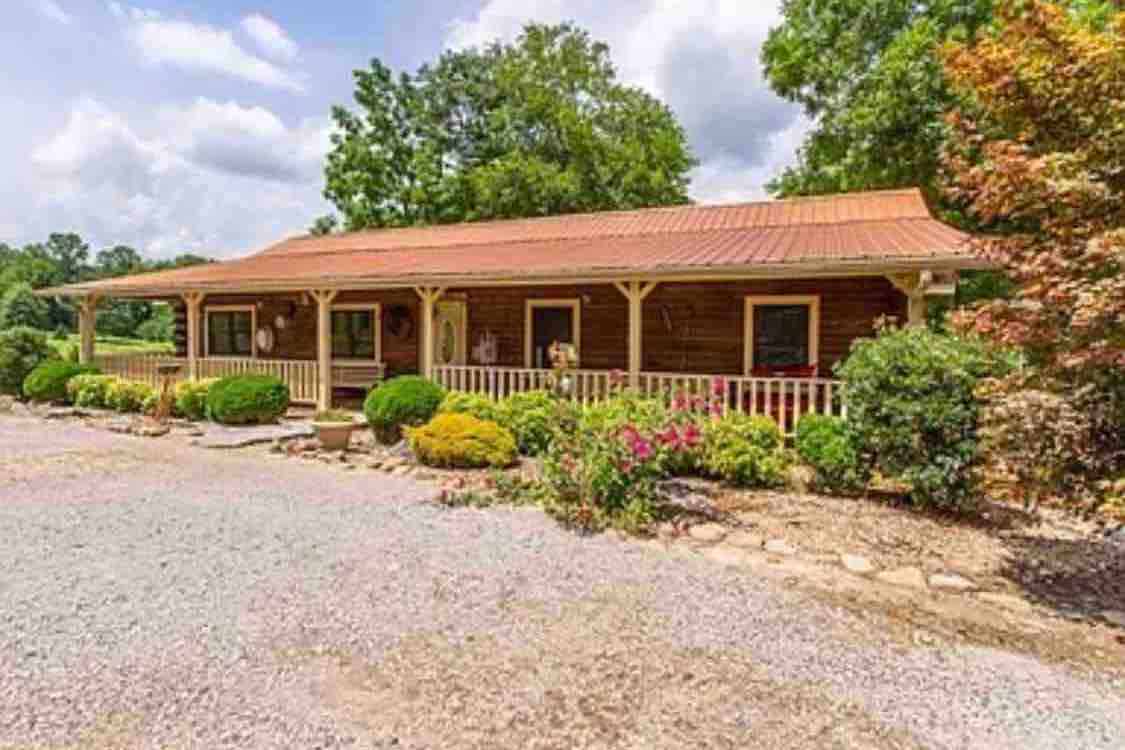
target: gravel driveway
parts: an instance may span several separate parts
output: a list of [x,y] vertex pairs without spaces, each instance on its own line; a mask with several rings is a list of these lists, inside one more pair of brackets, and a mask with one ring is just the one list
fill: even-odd
[[265,457],[260,453],[203,451],[172,440],[148,441],[37,421],[0,418],[0,748],[571,748],[1125,748],[1125,691],[1120,684],[1000,651],[962,648],[906,648],[871,625],[772,580],[608,536],[584,538],[565,532],[535,510],[448,510],[427,502],[434,489],[408,481]]

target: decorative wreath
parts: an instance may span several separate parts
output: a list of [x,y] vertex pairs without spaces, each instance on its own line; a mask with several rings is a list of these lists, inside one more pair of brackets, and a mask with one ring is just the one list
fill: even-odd
[[397,339],[409,339],[413,335],[415,328],[414,316],[411,310],[405,305],[393,305],[386,310],[385,317],[387,330],[390,335]]

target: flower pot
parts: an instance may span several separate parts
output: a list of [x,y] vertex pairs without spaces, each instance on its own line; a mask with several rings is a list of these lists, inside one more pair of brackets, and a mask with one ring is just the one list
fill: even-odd
[[314,422],[313,426],[322,449],[331,451],[346,450],[350,441],[351,435],[356,425],[352,423],[336,422]]

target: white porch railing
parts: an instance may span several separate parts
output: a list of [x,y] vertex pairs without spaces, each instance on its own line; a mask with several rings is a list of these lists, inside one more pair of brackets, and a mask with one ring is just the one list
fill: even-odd
[[[219,378],[233,375],[252,374],[273,375],[289,385],[291,400],[297,403],[316,403],[318,395],[319,375],[316,361],[300,360],[271,360],[247,358],[199,358],[197,362],[198,378]],[[107,355],[95,355],[94,363],[103,373],[147,383],[155,388],[161,384],[157,368],[163,364],[180,364],[180,370],[175,379],[179,381],[189,379],[188,360],[168,355],[154,354],[111,354]]]
[[[799,417],[809,413],[846,416],[840,381],[817,378],[766,378],[696,374],[645,372],[640,374],[639,389],[648,396],[664,398],[668,403],[678,395],[694,398],[715,399],[725,410],[773,417],[786,436],[794,435]],[[477,393],[497,399],[521,392],[546,389],[549,384],[550,371],[537,369],[464,366],[440,366],[433,369],[433,379],[448,390]],[[602,401],[610,395],[614,372],[598,370],[577,370],[569,373],[573,380],[572,394],[583,403]],[[620,372],[616,377],[627,377]]]

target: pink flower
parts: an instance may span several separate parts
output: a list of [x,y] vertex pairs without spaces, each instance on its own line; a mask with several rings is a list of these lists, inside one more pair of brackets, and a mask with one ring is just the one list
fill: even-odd
[[694,424],[689,424],[684,430],[682,437],[684,443],[689,447],[695,447],[700,444],[702,437],[698,427]]
[[678,391],[673,398],[672,405],[673,412],[684,412],[688,410],[689,406],[687,397],[682,391]]
[[634,426],[629,425],[621,429],[620,436],[626,443],[634,444],[642,438]]
[[721,417],[723,412],[723,406],[722,402],[715,400],[710,405],[710,412],[711,416],[716,417]]
[[652,445],[647,440],[640,439],[632,445],[633,453],[638,460],[643,461],[647,461],[655,454]]
[[727,393],[727,380],[722,377],[715,377],[712,381],[712,394],[717,398],[725,398]]

